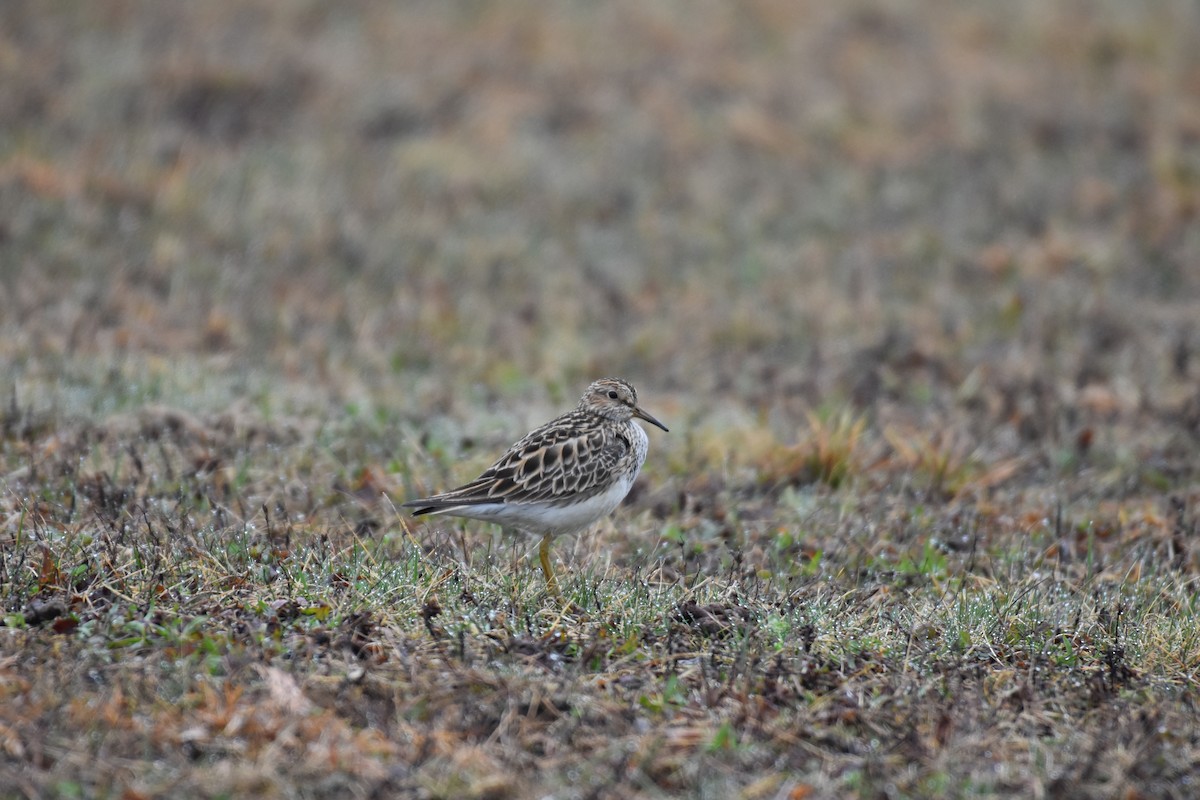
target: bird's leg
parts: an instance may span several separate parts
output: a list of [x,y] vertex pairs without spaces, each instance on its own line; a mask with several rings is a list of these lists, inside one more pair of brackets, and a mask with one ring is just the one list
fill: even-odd
[[557,580],[551,565],[550,558],[550,546],[553,538],[550,533],[545,533],[542,539],[539,550],[540,563],[549,589],[553,594],[561,596]]

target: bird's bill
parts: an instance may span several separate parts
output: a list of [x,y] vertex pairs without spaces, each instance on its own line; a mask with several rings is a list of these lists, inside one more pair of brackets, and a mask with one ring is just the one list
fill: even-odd
[[638,407],[634,407],[633,412],[634,416],[646,421],[651,424],[661,429],[665,432],[669,432],[669,429],[663,424],[647,412]]

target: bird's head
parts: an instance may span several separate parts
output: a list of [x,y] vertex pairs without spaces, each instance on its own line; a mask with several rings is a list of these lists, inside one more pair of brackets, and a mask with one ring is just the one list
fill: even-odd
[[616,421],[626,421],[635,416],[667,432],[667,427],[637,405],[637,390],[625,380],[614,378],[605,378],[593,382],[588,388],[579,402],[579,410],[598,415]]

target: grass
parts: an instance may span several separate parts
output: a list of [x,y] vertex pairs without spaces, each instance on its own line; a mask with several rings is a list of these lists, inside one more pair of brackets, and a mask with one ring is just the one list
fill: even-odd
[[[1194,352],[1200,345],[1193,141],[1199,112],[1192,8],[1183,2],[1065,7],[862,3],[830,6],[768,0],[733,13],[718,5],[359,4],[334,8],[272,3],[5,5],[0,12],[0,109],[0,381],[0,796],[9,797],[850,797],[1186,797],[1200,756],[1194,709],[1200,658],[1195,441],[1200,429]],[[634,380],[644,405],[667,424],[626,504],[588,532],[555,543],[563,600],[546,593],[529,539],[477,523],[408,518],[399,503],[470,478],[521,433],[569,406],[590,380],[611,373]]]
[[[494,537],[484,526],[418,527],[360,486],[296,497],[276,485],[289,479],[266,449],[242,452],[241,480],[218,481],[216,463],[197,464],[178,440],[134,444],[83,428],[38,470],[54,478],[37,504],[27,503],[4,555],[7,726],[10,762],[48,759],[86,795],[130,787],[141,793],[336,792],[355,786],[414,790],[434,796],[523,794],[542,782],[585,792],[768,791],[875,792],[885,783],[905,794],[1002,794],[1057,780],[1092,787],[1136,778],[1140,764],[1099,761],[1051,774],[1036,756],[1086,756],[1097,748],[1139,748],[1158,762],[1146,780],[1175,781],[1187,764],[1186,720],[1186,700],[1200,656],[1193,580],[1179,569],[1131,559],[1138,545],[1106,544],[1094,525],[1016,531],[979,517],[955,526],[953,504],[904,509],[871,535],[839,534],[836,521],[808,523],[828,547],[798,558],[806,545],[696,527],[645,552],[622,556],[619,526],[609,522],[565,554],[564,592],[573,610],[548,595],[520,540]],[[880,503],[880,496],[824,486],[808,506],[830,515],[840,503]],[[349,423],[328,436],[351,449],[366,448],[371,431]],[[206,453],[239,449],[239,436],[204,426]],[[303,466],[306,474],[336,476],[339,460],[326,448]],[[620,515],[621,528],[646,527],[649,511]],[[983,758],[983,750],[1004,755],[997,766]],[[38,791],[70,792],[60,780]]]

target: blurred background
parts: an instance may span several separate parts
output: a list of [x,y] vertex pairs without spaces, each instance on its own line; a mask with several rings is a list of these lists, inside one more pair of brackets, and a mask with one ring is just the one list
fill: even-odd
[[1078,412],[1138,423],[1148,410],[1194,432],[1200,276],[1200,9],[1192,2],[888,2],[459,2],[45,2],[6,0],[0,14],[0,375],[17,401],[77,413],[108,412],[152,402],[209,410],[243,398],[301,408],[384,407],[409,416],[466,416],[491,405],[529,403],[528,423],[573,401],[591,378],[612,373],[635,381],[647,406],[671,425],[734,416],[787,430],[810,409],[839,404],[926,424],[966,410],[976,426],[1031,440],[1068,434]]

